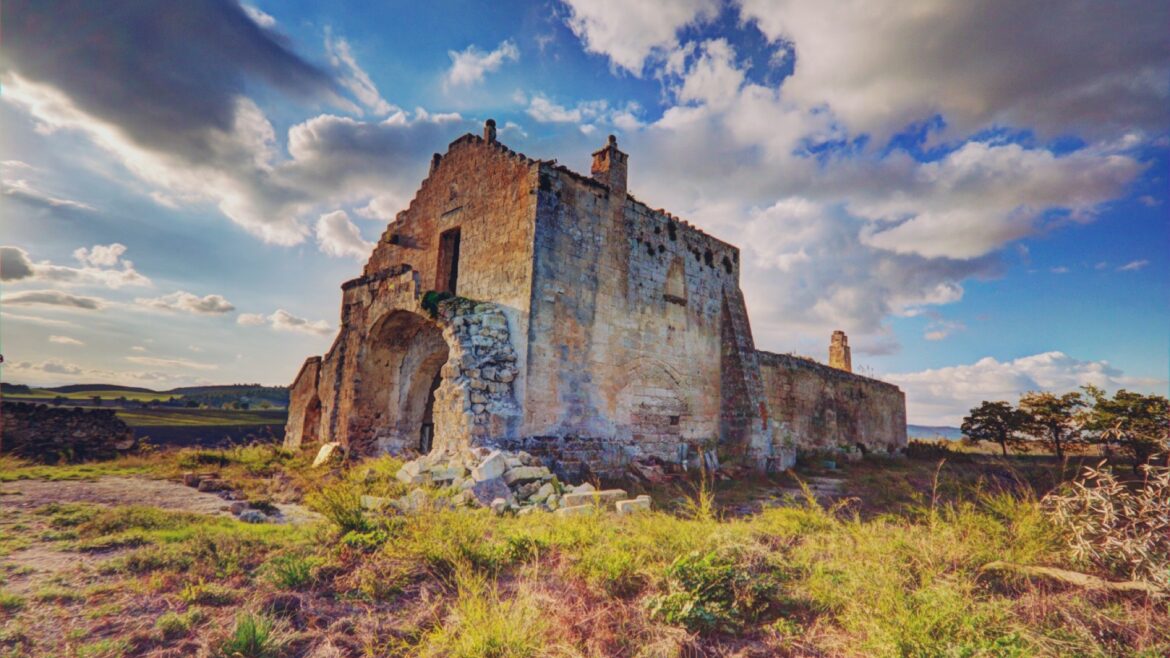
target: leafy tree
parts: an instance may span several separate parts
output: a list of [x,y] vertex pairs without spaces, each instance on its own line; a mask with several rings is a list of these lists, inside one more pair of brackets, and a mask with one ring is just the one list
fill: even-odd
[[1025,433],[1046,444],[1054,450],[1058,458],[1063,458],[1065,449],[1080,440],[1081,424],[1077,414],[1086,404],[1079,391],[1058,395],[1048,392],[1029,392],[1020,397],[1019,407],[1028,417],[1023,429]]
[[963,434],[972,442],[988,441],[998,443],[1001,447],[1004,456],[1007,456],[1009,443],[1015,446],[1020,445],[1023,441],[1020,434],[1029,418],[1027,414],[1013,407],[1010,403],[1002,401],[993,402],[985,401],[971,410],[970,414],[964,418],[961,427]]
[[1087,395],[1093,399],[1093,408],[1085,415],[1084,426],[1106,445],[1115,444],[1132,458],[1135,472],[1140,465],[1147,463],[1153,455],[1170,451],[1170,400],[1163,396],[1142,394],[1121,389],[1111,399],[1100,389],[1088,385],[1085,389]]

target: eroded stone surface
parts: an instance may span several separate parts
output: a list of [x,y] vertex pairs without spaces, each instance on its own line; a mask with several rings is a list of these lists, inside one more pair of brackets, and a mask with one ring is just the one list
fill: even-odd
[[[740,251],[663,210],[653,210],[627,191],[628,156],[611,140],[595,154],[590,177],[513,152],[494,139],[465,134],[435,159],[416,196],[386,229],[360,276],[343,284],[341,329],[329,353],[307,360],[292,387],[286,447],[335,440],[357,455],[386,451],[404,455],[495,448],[528,453],[567,481],[620,475],[635,459],[648,458],[697,468],[736,460],[763,469],[789,467],[797,450],[860,445],[867,450],[900,450],[906,443],[904,399],[897,387],[851,374],[845,336],[833,338],[832,367],[756,350],[739,280]],[[521,461],[470,473],[474,481],[486,481],[536,464]],[[422,469],[408,478],[421,485],[434,472]]]

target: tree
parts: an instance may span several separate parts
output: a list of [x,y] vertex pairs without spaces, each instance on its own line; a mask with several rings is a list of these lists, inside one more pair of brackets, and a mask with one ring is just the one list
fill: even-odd
[[1080,440],[1081,425],[1078,421],[1078,411],[1084,407],[1086,403],[1079,392],[1073,392],[1058,396],[1048,392],[1029,392],[1020,397],[1019,408],[1028,416],[1023,428],[1025,433],[1051,446],[1058,458],[1063,459],[1065,448]]
[[1001,447],[1004,456],[1008,455],[1008,444],[1018,445],[1023,441],[1019,435],[1028,419],[1027,414],[1013,407],[1010,403],[1002,401],[994,402],[984,401],[977,407],[971,409],[970,414],[963,419],[961,430],[968,439],[974,442],[988,441],[998,443]]
[[1093,407],[1086,415],[1084,427],[1105,444],[1113,444],[1133,458],[1133,467],[1136,473],[1139,466],[1148,462],[1153,455],[1170,451],[1170,401],[1166,397],[1155,395],[1145,395],[1121,389],[1110,399],[1100,388],[1085,387],[1086,394],[1093,399]]

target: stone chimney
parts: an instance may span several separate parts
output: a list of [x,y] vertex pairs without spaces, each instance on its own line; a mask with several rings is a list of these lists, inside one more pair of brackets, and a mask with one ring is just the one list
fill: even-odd
[[487,119],[484,125],[483,138],[487,143],[495,143],[497,140],[496,123],[494,119]]
[[843,370],[847,372],[852,372],[851,361],[851,354],[846,334],[842,330],[837,330],[833,332],[829,349],[829,364],[831,367]]
[[628,155],[618,149],[616,137],[611,134],[605,147],[593,153],[593,160],[591,172],[593,178],[607,186],[613,194],[625,195],[627,188],[627,161]]

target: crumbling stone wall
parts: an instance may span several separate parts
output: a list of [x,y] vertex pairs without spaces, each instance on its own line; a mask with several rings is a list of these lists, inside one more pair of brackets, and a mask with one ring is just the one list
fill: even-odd
[[109,459],[133,448],[136,443],[133,431],[111,410],[87,410],[80,408],[58,408],[45,405],[15,402],[3,402],[0,412],[0,451],[36,461],[52,463],[60,461],[79,461],[89,459]]
[[760,351],[759,356],[770,407],[781,427],[777,441],[791,445],[801,451],[824,450],[829,451],[844,450],[880,454],[896,453],[905,448],[907,441],[904,393],[894,385],[847,372],[806,358]]
[[[532,160],[499,144],[491,121],[482,136],[464,135],[432,159],[430,171],[412,202],[387,227],[360,277],[344,283],[339,336],[319,361],[308,361],[294,383],[286,445],[294,447],[316,440],[338,441],[357,454],[418,449],[419,424],[430,418],[435,427],[434,447],[489,444],[522,450],[600,475],[619,474],[629,460],[647,456],[674,461],[714,450],[763,468],[784,467],[792,463],[795,445],[781,440],[778,431],[821,441],[820,434],[787,420],[805,409],[788,403],[779,385],[803,391],[812,385],[783,376],[756,351],[739,282],[740,251],[662,210],[653,210],[627,192],[628,157],[613,138],[595,154],[591,176],[579,175],[551,161]],[[873,406],[901,404],[900,397],[887,395]],[[441,302],[430,291],[454,292],[455,297]]]

